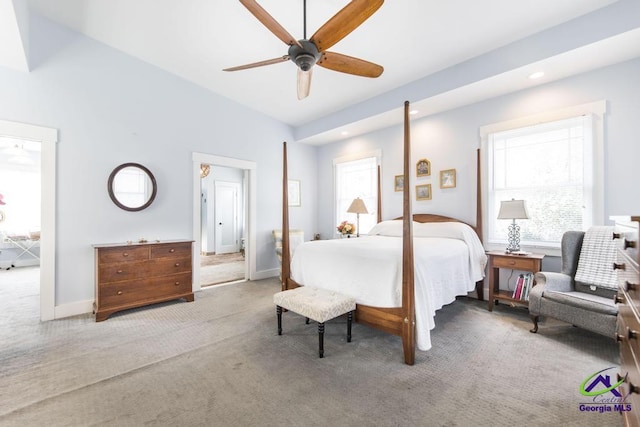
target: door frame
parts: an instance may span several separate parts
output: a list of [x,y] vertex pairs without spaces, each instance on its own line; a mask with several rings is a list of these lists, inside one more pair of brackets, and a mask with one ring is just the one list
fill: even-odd
[[194,241],[192,257],[193,261],[193,279],[192,290],[197,291],[201,289],[200,282],[201,234],[201,186],[200,167],[202,163],[218,166],[230,167],[244,170],[245,177],[244,182],[245,187],[243,192],[246,203],[243,204],[245,211],[244,219],[247,238],[245,242],[245,277],[249,280],[254,280],[256,275],[256,259],[255,255],[256,239],[256,215],[257,197],[255,189],[257,188],[257,162],[194,152],[192,154],[193,165],[192,169],[193,197],[192,209],[193,215],[193,231],[192,235]]
[[58,133],[57,129],[15,122],[0,120],[0,135],[11,138],[31,140],[41,143],[41,211],[40,262],[40,321],[55,320],[55,264],[56,230],[55,226],[56,198],[56,144],[58,140]]

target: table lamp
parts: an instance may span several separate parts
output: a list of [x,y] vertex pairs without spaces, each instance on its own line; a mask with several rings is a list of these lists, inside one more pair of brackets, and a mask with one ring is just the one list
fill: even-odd
[[356,197],[352,202],[347,211],[349,213],[356,213],[357,217],[356,232],[356,237],[359,237],[359,229],[360,231],[359,222],[359,216],[362,212],[362,214],[368,214],[368,211],[362,199]]
[[516,219],[529,219],[525,200],[517,200],[513,199],[509,201],[501,201],[500,210],[497,219],[511,219],[513,223],[509,225],[508,238],[508,243],[507,252],[511,253],[520,251],[520,227],[516,223]]

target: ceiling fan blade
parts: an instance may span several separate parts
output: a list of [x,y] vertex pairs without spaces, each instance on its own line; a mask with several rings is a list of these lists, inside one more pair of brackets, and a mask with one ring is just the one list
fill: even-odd
[[305,98],[309,95],[310,91],[311,80],[313,68],[312,68],[307,71],[303,71],[298,68],[297,77],[297,91],[298,99],[301,100]]
[[223,71],[235,71],[253,68],[284,62],[289,60],[289,55],[284,55],[284,56],[277,58],[257,62],[239,66],[223,69]]
[[353,0],[331,18],[321,27],[320,27],[310,39],[317,47],[321,52],[329,48],[338,42],[360,25],[382,6],[384,0]]
[[262,24],[281,40],[286,44],[290,46],[295,44],[302,48],[301,44],[264,9],[254,0],[240,0],[240,3],[244,5]]
[[378,77],[383,73],[384,69],[382,66],[368,61],[333,52],[323,52],[323,53],[317,64],[318,65],[328,69],[354,75],[374,78]]

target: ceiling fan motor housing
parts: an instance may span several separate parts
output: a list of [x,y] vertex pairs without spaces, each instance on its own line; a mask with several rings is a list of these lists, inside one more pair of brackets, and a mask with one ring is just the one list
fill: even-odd
[[291,45],[288,52],[290,59],[303,71],[307,71],[311,69],[314,64],[318,61],[321,55],[314,43],[304,39],[299,41],[302,47],[295,44]]

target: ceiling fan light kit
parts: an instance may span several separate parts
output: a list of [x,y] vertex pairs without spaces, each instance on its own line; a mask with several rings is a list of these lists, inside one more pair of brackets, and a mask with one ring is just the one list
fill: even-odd
[[337,13],[318,29],[310,39],[306,39],[306,0],[304,0],[303,18],[304,22],[304,39],[297,40],[254,0],[239,0],[262,24],[281,40],[289,46],[288,54],[277,58],[224,69],[223,71],[236,71],[270,65],[290,60],[298,66],[298,82],[297,87],[298,99],[303,99],[309,95],[310,89],[312,67],[316,64],[324,68],[353,75],[375,78],[381,75],[384,70],[382,66],[360,59],[326,50],[340,41],[359,26],[382,6],[385,0],[353,0]]

